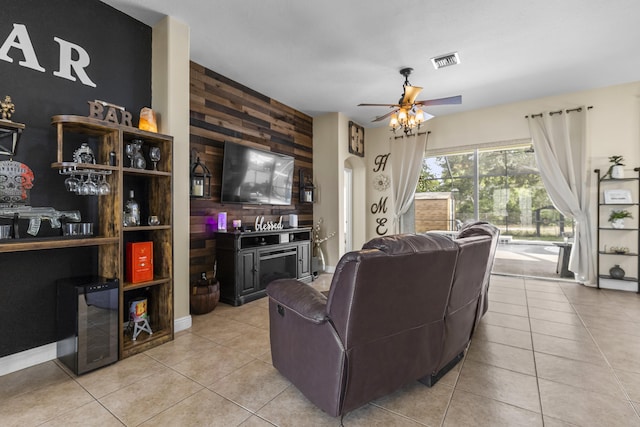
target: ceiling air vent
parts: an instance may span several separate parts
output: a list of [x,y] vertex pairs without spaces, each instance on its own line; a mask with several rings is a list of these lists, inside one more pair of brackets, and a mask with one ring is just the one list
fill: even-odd
[[435,69],[438,69],[449,66],[459,64],[460,62],[459,56],[457,52],[456,52],[431,58],[431,62],[433,63]]

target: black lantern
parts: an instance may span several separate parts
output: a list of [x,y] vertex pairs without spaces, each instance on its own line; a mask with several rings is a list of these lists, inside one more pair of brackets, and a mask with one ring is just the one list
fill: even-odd
[[197,157],[196,162],[192,165],[191,172],[191,180],[190,193],[191,197],[206,198],[210,198],[210,188],[211,174],[207,167],[201,162],[199,157]]

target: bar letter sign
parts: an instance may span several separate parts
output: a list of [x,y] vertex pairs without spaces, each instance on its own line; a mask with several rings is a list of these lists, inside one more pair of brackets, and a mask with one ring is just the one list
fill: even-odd
[[[90,79],[85,70],[90,63],[90,57],[86,50],[80,46],[57,37],[52,38],[59,46],[59,70],[53,71],[53,75],[62,78],[72,81],[76,81],[76,76],[79,78],[82,84],[92,87],[96,87],[96,84]],[[13,23],[13,29],[0,47],[0,60],[13,63],[13,59],[9,54],[12,48],[19,50],[25,59],[18,62],[19,65],[28,68],[41,72],[47,71],[39,63],[36,53],[25,25]]]

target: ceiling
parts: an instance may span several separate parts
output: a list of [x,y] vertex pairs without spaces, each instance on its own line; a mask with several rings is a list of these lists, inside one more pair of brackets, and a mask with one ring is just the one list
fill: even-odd
[[[356,107],[360,103],[396,103],[400,97],[404,79],[398,71],[405,66],[415,68],[409,83],[424,88],[418,100],[462,95],[462,105],[429,107],[424,111],[439,116],[502,104],[640,80],[640,24],[640,2],[636,0],[540,0],[528,2],[505,0],[468,1],[406,0],[399,2],[376,0],[325,0],[312,2],[296,0],[102,0],[108,4],[151,26],[168,14],[189,25],[191,32],[191,60],[313,117],[332,112],[341,112],[365,127],[387,125],[370,123],[374,118],[390,111],[385,107]],[[462,62],[458,65],[435,70],[429,58],[456,51]]]

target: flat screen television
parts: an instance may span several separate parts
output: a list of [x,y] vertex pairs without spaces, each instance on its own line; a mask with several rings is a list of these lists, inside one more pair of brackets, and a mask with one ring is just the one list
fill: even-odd
[[221,203],[228,203],[262,204],[279,205],[290,205],[291,201],[293,182],[294,158],[290,156],[257,149],[248,146],[226,141],[224,147],[222,184],[221,193]]

